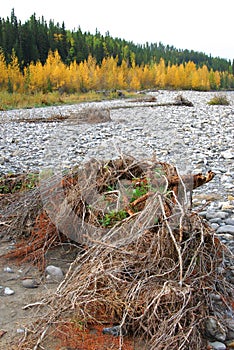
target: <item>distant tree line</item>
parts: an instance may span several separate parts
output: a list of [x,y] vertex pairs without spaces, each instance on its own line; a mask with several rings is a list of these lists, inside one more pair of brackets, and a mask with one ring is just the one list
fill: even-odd
[[166,66],[164,59],[160,59],[159,63],[136,65],[133,57],[130,66],[124,58],[120,66],[118,63],[118,56],[103,58],[102,63],[98,64],[95,57],[89,55],[87,60],[77,63],[75,60],[68,65],[63,62],[57,50],[49,52],[46,62],[43,64],[38,60],[36,63],[32,62],[21,71],[17,56],[13,52],[10,63],[6,63],[4,54],[0,52],[0,91],[7,91],[11,93],[17,92],[34,94],[40,92],[44,93],[57,91],[61,94],[66,93],[66,94],[93,91],[111,91],[126,90],[135,91],[158,88],[163,89],[190,89],[206,91],[210,90],[229,89],[234,89],[234,76],[227,72],[214,71],[212,68],[208,70],[207,66],[196,67],[195,63],[190,61],[179,65],[175,64]]
[[18,20],[13,9],[10,16],[5,19],[0,17],[0,47],[6,59],[6,63],[10,63],[12,58],[12,52],[14,51],[22,71],[27,66],[38,61],[45,64],[50,51],[54,52],[57,50],[64,64],[70,65],[73,61],[80,63],[87,60],[90,55],[96,59],[97,64],[101,64],[104,58],[113,57],[118,59],[118,66],[124,61],[131,65],[134,60],[135,65],[158,64],[162,58],[167,66],[184,64],[190,61],[194,62],[197,68],[201,67],[205,65],[210,70],[222,72],[234,73],[234,62],[218,57],[212,57],[203,53],[190,50],[181,50],[169,45],[165,45],[161,43],[147,43],[143,45],[137,44],[118,38],[111,37],[108,31],[104,36],[97,29],[95,35],[88,32],[82,32],[81,28],[71,31],[65,29],[65,24],[55,23],[51,19],[48,24],[44,18],[37,18],[35,13],[24,23]]

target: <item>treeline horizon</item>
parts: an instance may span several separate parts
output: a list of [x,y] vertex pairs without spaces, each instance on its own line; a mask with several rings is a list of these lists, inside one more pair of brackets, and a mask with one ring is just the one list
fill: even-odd
[[185,49],[178,49],[173,46],[165,45],[162,42],[156,43],[134,44],[133,42],[118,38],[114,38],[107,32],[103,36],[97,29],[95,35],[88,32],[83,32],[79,26],[77,30],[67,30],[63,21],[62,25],[51,20],[47,23],[44,18],[37,18],[35,13],[27,20],[23,24],[16,16],[13,8],[10,16],[5,19],[0,17],[0,48],[6,60],[7,65],[11,62],[13,50],[18,59],[20,69],[22,70],[29,65],[38,61],[45,64],[50,51],[54,52],[57,50],[62,60],[66,65],[70,65],[75,60],[78,64],[87,60],[90,55],[96,59],[97,64],[101,64],[104,58],[112,57],[118,59],[118,66],[124,61],[131,65],[134,59],[134,64],[139,65],[159,64],[161,58],[164,60],[166,66],[183,64],[193,61],[198,69],[205,65],[210,70],[234,74],[234,62],[220,57],[213,57],[204,53]]

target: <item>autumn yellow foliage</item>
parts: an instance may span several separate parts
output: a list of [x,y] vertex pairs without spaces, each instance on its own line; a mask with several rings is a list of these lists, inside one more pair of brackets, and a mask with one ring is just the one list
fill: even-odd
[[[105,57],[100,65],[98,65],[95,58],[90,55],[87,60],[80,63],[74,61],[67,66],[62,60],[57,50],[54,52],[50,51],[44,65],[40,62],[33,62],[22,70],[20,70],[20,65],[14,51],[12,54],[11,61],[8,65],[5,60],[4,54],[0,51],[0,90],[11,92],[28,92],[33,93],[40,92],[59,91],[68,93],[75,92],[86,92],[92,90],[98,90],[125,89],[134,90],[158,88],[209,90],[219,89],[224,73],[211,70],[209,71],[206,65],[198,67],[191,61],[178,65],[166,65],[164,60],[160,59],[159,63],[145,64],[140,66],[136,65],[134,55],[130,63],[123,60],[120,66],[118,63],[118,57]],[[225,79],[231,79],[226,72]]]

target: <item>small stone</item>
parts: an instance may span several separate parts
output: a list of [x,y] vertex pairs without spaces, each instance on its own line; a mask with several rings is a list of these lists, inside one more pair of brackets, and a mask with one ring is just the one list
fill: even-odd
[[15,331],[19,334],[24,333],[25,333],[25,329],[19,328]]
[[61,269],[61,268],[51,265],[47,266],[45,270],[51,278],[57,281],[61,281],[63,279],[64,275],[62,270]]
[[[229,318],[227,324],[227,341],[232,341],[234,345],[234,319],[232,318]],[[232,315],[230,316],[232,317]]]
[[206,217],[207,213],[207,211],[201,211],[203,212],[199,212],[199,215],[203,217]]
[[208,338],[220,341],[225,341],[226,337],[226,332],[222,325],[214,318],[211,317],[207,319],[206,324],[206,331]]
[[234,218],[229,218],[225,220],[226,225],[230,225],[234,226]]
[[226,350],[227,348],[225,344],[217,341],[215,342],[208,342],[210,347],[214,350]]
[[5,287],[4,292],[5,295],[9,296],[14,294],[15,292],[15,291],[8,287]]
[[210,225],[212,229],[217,230],[219,227],[220,226],[216,223],[211,223],[211,225]]
[[14,273],[13,272],[12,268],[8,267],[4,267],[3,271],[4,269],[4,272],[10,273]]
[[24,279],[22,282],[22,286],[25,288],[37,288],[38,286],[38,282],[36,280],[32,279]]
[[108,327],[110,328],[104,328],[102,332],[104,334],[108,334],[113,336],[116,337],[120,336],[122,333],[122,335],[126,335],[127,334],[126,330],[122,329],[121,326],[117,325],[119,326]]
[[[215,235],[221,239],[225,240],[226,241],[233,241],[233,235],[226,233],[218,233],[219,234]],[[217,233],[217,231],[215,232]]]
[[212,212],[207,212],[206,217],[207,220],[214,219],[214,218],[219,219],[223,219],[227,218],[228,214],[228,213],[220,211],[216,212],[214,211],[210,211]]
[[222,225],[224,226],[220,226],[217,230],[217,233],[228,233],[234,235],[234,226],[230,225]]
[[219,294],[211,293],[210,298],[215,301],[220,301],[221,300],[221,296]]
[[234,188],[234,185],[231,183],[226,183],[225,182],[224,187],[229,190]]
[[222,152],[221,151],[221,156],[226,159],[233,159],[234,157],[234,152],[231,151],[233,150],[227,150]]
[[210,219],[209,222],[212,223],[217,223],[218,224],[222,222],[223,221],[219,218],[213,218],[215,219]]

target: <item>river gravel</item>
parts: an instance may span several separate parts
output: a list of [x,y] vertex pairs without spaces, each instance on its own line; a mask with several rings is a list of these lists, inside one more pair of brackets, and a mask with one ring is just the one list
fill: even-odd
[[[6,112],[0,112],[0,175],[11,172],[16,173],[27,171],[42,171],[50,169],[54,173],[73,167],[91,159],[108,159],[118,157],[122,154],[131,155],[140,160],[154,156],[160,161],[165,161],[176,165],[181,174],[215,171],[216,175],[212,181],[194,191],[193,200],[194,207],[198,207],[199,214],[209,222],[215,233],[231,252],[234,253],[234,92],[224,92],[230,102],[230,106],[210,106],[206,103],[214,96],[216,92],[170,91],[159,91],[149,94],[156,97],[156,103],[135,102],[124,99],[120,100],[81,104],[57,107],[49,107],[26,110],[14,110]],[[215,318],[209,318],[205,330],[212,335],[209,347],[216,350],[233,348],[234,340],[234,309],[226,305],[222,305],[221,314],[225,321],[227,328],[220,339],[219,325],[214,323]],[[88,108],[109,109],[111,120],[105,123],[93,124],[81,124],[73,117]],[[230,255],[228,259],[224,256],[220,269],[223,276],[229,283],[234,285],[234,258]],[[172,105],[179,94],[193,103],[193,107],[179,106]],[[214,300],[213,304],[214,314],[220,316],[220,294],[213,294]],[[52,121],[53,118],[71,116],[68,120]],[[14,290],[6,287],[9,297],[13,299]],[[26,288],[32,288],[32,281],[27,281]],[[7,307],[6,315],[10,314]],[[160,105],[168,103],[171,105]]]
[[[124,99],[63,106],[13,110],[0,113],[0,174],[11,172],[16,173],[27,171],[40,171],[46,168],[51,168],[56,171],[77,165],[92,158],[105,159],[116,157],[123,153],[134,156],[138,159],[147,158],[155,155],[158,160],[172,163],[176,165],[182,174],[189,173],[205,172],[210,169],[217,173],[215,178],[211,183],[206,185],[206,191],[212,191],[224,197],[234,192],[234,92],[224,92],[230,102],[230,106],[211,106],[206,103],[217,93],[213,92],[175,91],[158,91],[149,93],[157,98],[155,104],[134,102]],[[106,108],[110,109],[111,122],[96,124],[79,124],[72,118],[61,121],[42,122],[54,116],[68,116],[90,107],[95,108]],[[158,106],[156,104],[173,103],[179,94],[193,103],[194,107],[168,105]],[[131,104],[132,108],[126,108]]]

